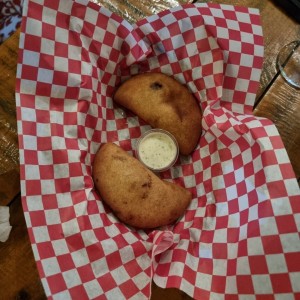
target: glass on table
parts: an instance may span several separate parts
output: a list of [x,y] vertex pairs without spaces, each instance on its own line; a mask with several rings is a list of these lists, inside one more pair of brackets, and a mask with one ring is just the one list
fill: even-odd
[[278,55],[277,58],[277,66],[281,74],[286,81],[291,85],[297,88],[300,88],[300,40],[296,41],[294,41],[286,45],[280,50]]

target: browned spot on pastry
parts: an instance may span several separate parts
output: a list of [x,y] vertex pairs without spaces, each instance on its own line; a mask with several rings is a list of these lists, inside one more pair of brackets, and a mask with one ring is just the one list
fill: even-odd
[[130,214],[125,218],[129,221],[132,221],[134,218],[135,217],[131,214]]
[[146,199],[149,195],[149,192],[152,185],[152,180],[150,175],[148,173],[147,179],[148,180],[141,185],[141,186],[143,189],[142,199]]
[[137,182],[132,182],[127,186],[129,187],[129,191],[135,190],[137,185]]
[[152,184],[152,180],[150,175],[148,175],[147,181],[142,184],[142,187],[145,188],[145,187],[150,188]]
[[122,162],[126,161],[126,158],[122,156],[118,155],[113,155],[112,158],[116,160],[122,161]]
[[159,82],[153,82],[152,84],[151,82],[150,88],[153,90],[159,90],[164,86]]

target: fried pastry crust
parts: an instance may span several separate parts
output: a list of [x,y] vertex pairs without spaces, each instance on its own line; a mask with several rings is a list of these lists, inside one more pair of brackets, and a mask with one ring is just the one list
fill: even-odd
[[180,154],[186,155],[190,154],[195,148],[201,135],[202,127],[201,125],[202,113],[196,100],[186,87],[171,77],[162,73],[143,73],[132,77],[120,85],[116,91],[114,97],[114,101],[128,109],[155,128],[160,128],[168,131],[174,135],[179,145]]
[[160,227],[172,223],[180,217],[185,211],[192,199],[192,194],[186,189],[176,184],[161,180],[161,179],[145,167],[135,158],[118,146],[112,143],[108,143],[102,145],[96,154],[93,164],[93,179],[96,187],[102,199],[111,209],[118,218],[123,222],[131,226],[144,229]]

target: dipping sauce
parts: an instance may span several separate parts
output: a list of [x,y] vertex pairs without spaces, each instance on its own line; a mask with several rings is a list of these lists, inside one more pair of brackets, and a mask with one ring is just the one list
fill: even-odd
[[145,166],[154,171],[163,171],[168,169],[176,162],[178,155],[178,145],[176,140],[173,135],[166,131],[161,129],[154,129],[148,131],[142,136],[138,142],[137,149],[137,155],[139,159]]

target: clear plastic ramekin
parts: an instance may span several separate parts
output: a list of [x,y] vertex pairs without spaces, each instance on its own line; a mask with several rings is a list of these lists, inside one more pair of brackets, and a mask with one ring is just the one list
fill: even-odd
[[136,154],[141,163],[149,169],[155,172],[161,172],[170,169],[174,165],[177,160],[179,153],[179,149],[177,141],[173,135],[169,132],[165,130],[161,129],[151,129],[143,134],[138,141],[137,144]]

